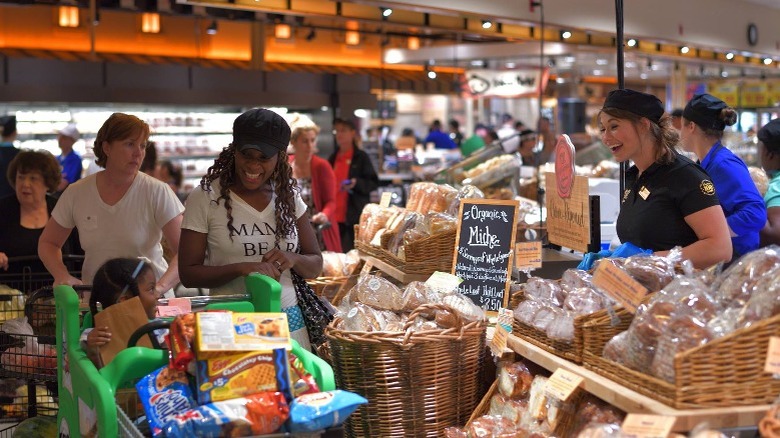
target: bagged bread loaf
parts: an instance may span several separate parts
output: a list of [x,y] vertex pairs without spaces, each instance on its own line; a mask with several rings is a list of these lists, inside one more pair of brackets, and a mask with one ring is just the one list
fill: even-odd
[[566,297],[565,294],[558,281],[539,278],[540,277],[530,277],[525,284],[524,291],[525,297],[534,298],[558,307],[562,306]]
[[343,275],[345,276],[349,276],[353,274],[360,263],[360,258],[358,250],[354,249],[349,251],[345,254],[344,260]]
[[401,319],[395,312],[378,310],[362,303],[355,303],[352,307],[343,317],[343,324],[342,328],[347,331],[366,332],[385,331],[388,325],[401,321]]
[[532,325],[537,313],[544,305],[539,301],[532,299],[522,301],[514,311],[513,314],[515,319],[527,325]]
[[628,273],[651,292],[659,291],[671,282],[675,275],[675,266],[674,261],[667,257],[655,256],[642,254],[626,258],[621,268]]
[[369,219],[379,214],[381,208],[378,204],[370,203],[366,204],[361,213],[359,220],[359,224],[358,233],[356,237],[356,241],[368,242],[373,235],[373,234],[369,237],[367,237],[368,232],[367,229],[369,225]]
[[591,287],[580,287],[570,291],[566,297],[563,304],[563,309],[571,312],[577,315],[584,315],[593,313],[606,307],[606,304],[603,296]]
[[396,311],[402,310],[404,306],[403,303],[403,294],[399,288],[384,278],[373,275],[366,275],[357,282],[355,300],[378,309]]
[[423,282],[417,281],[413,281],[407,285],[403,292],[402,299],[404,312],[412,312],[420,306],[429,302],[429,298],[428,297],[430,292]]
[[417,229],[424,231],[424,218],[420,213],[413,211],[407,211],[404,215],[400,225],[396,228],[387,248],[392,254],[398,254],[399,247],[404,244],[404,236],[407,231]]
[[328,251],[322,251],[323,267],[321,276],[326,277],[336,277],[344,275],[344,262],[346,258],[345,254]]
[[733,305],[744,305],[750,298],[757,282],[768,272],[780,266],[780,247],[773,245],[752,252],[745,255],[718,276],[712,286],[719,299],[725,306],[732,307],[732,301],[738,301]]
[[507,438],[527,435],[527,432],[521,431],[519,425],[513,423],[510,419],[499,416],[483,416],[474,420],[466,429],[466,433],[469,438]]
[[478,306],[469,298],[459,293],[451,293],[443,296],[441,300],[441,303],[451,307],[456,312],[467,322],[477,321],[486,319],[486,314],[484,310]]
[[463,185],[458,192],[454,198],[451,202],[446,211],[450,216],[456,217],[459,213],[460,204],[462,199],[484,199],[485,197],[484,193],[480,189],[475,186],[471,185]]
[[592,424],[613,424],[617,425],[622,424],[626,413],[587,393],[582,399],[578,405],[571,431],[571,436],[576,437]]
[[559,315],[563,313],[563,310],[557,307],[551,306],[542,306],[536,313],[531,325],[538,330],[546,332],[547,328]]
[[762,320],[770,318],[780,313],[780,266],[769,271],[760,279],[756,282],[751,296],[740,312],[739,319],[736,325],[737,329],[750,326]]
[[674,361],[675,355],[704,344],[710,340],[711,336],[705,322],[690,314],[683,314],[675,316],[671,319],[665,332],[658,344],[655,356],[650,370],[651,374],[673,384],[675,380],[675,372]]
[[436,212],[432,213],[429,213],[424,216],[424,227],[428,234],[433,235],[442,233],[453,232],[456,230],[457,224],[455,217],[445,213]]
[[546,326],[546,334],[551,339],[563,342],[570,343],[574,341],[574,322],[575,314],[563,310],[557,314],[553,320]]
[[568,269],[563,273],[560,284],[566,291],[581,288],[592,288],[592,275],[587,271],[579,269]]
[[621,438],[622,436],[621,428],[619,424],[603,424],[595,423],[586,427],[576,436],[579,438]]
[[527,397],[531,387],[533,377],[526,365],[522,362],[503,362],[498,369],[498,389],[499,393],[510,399],[519,399]]

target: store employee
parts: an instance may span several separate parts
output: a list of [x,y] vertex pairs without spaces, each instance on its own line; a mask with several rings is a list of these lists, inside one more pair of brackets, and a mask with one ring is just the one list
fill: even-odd
[[696,268],[705,268],[732,258],[732,248],[728,226],[711,181],[700,167],[675,151],[678,135],[658,98],[650,94],[624,89],[610,92],[598,117],[603,142],[610,150],[617,162],[630,161],[634,163],[626,173],[626,189],[622,195],[620,211],[617,222],[617,234],[623,244],[629,242],[639,247],[651,250],[661,255],[676,246],[682,246],[684,257],[692,262]]
[[771,244],[776,244],[780,245],[780,118],[776,118],[768,123],[758,131],[757,137],[759,142],[758,149],[761,165],[767,173],[770,178],[769,187],[764,197],[767,213],[768,220],[761,231],[761,245],[764,246]]
[[767,218],[764,202],[755,185],[744,162],[721,143],[725,127],[734,124],[737,119],[737,112],[720,99],[705,93],[694,96],[684,109],[680,131],[681,142],[685,150],[695,153],[704,169],[711,178],[724,211],[731,234],[734,253],[734,258],[759,248],[759,232],[766,222]]

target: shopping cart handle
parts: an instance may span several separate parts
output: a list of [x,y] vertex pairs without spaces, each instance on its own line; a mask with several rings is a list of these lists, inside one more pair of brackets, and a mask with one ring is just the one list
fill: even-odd
[[[135,330],[128,340],[127,346],[128,348],[136,346],[137,342],[143,337],[154,332],[156,330],[165,329],[169,329],[171,325],[171,321],[163,320],[153,320]],[[161,348],[154,335],[152,338],[152,344],[154,348]]]
[[297,340],[291,339],[292,347],[292,353],[300,360],[304,367],[315,379],[321,391],[330,391],[336,389],[334,374],[333,370],[329,364],[325,361],[311,352],[301,347]]
[[98,371],[114,391],[126,382],[141,378],[162,367],[168,363],[168,351],[141,347],[132,347],[123,350],[117,354],[109,364]]

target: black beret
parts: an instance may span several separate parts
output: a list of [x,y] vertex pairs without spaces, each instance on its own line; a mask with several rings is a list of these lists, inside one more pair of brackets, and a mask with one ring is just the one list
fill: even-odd
[[760,129],[757,134],[758,140],[762,142],[766,147],[774,152],[780,152],[780,117],[772,120]]
[[712,129],[720,131],[725,129],[727,123],[720,119],[720,114],[722,110],[728,107],[726,103],[719,99],[711,95],[705,93],[694,96],[688,103],[683,111],[683,117],[695,123],[704,129]]
[[603,106],[603,109],[617,109],[624,110],[648,119],[658,124],[664,112],[664,108],[662,103],[656,96],[638,91],[627,89],[617,89],[609,93]]

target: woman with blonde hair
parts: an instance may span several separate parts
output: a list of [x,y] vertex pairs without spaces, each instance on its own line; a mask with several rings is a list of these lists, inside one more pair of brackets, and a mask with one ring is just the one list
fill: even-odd
[[[135,116],[121,113],[113,113],[99,130],[94,143],[96,162],[103,170],[84,178],[69,186],[62,194],[39,240],[38,249],[39,256],[58,284],[78,285],[91,283],[98,268],[108,260],[121,257],[147,257],[152,263],[157,280],[156,292],[160,295],[178,285],[179,277],[175,253],[170,265],[164,260],[161,240],[163,235],[173,248],[178,248],[183,207],[169,186],[153,177],[139,171],[147,149],[150,129],[147,123]],[[81,245],[85,253],[81,279],[71,276],[62,261],[61,247],[74,228],[78,229]]]
[[302,198],[306,204],[313,224],[319,229],[318,238],[320,242],[320,249],[337,252],[341,252],[342,248],[337,224],[335,220],[336,198],[338,191],[335,174],[329,163],[324,159],[316,155],[317,149],[317,140],[320,129],[309,117],[296,113],[290,117],[291,138],[290,139],[289,158],[293,174]]

